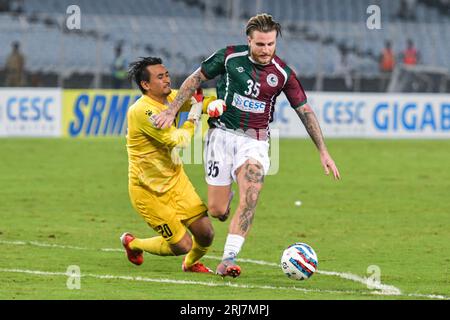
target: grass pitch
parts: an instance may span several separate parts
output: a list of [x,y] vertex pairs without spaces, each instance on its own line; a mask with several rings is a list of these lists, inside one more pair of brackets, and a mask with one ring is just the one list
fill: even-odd
[[[278,174],[266,178],[251,232],[240,254],[243,275],[236,279],[222,279],[218,276],[181,273],[181,257],[159,257],[146,254],[144,265],[137,267],[129,263],[121,249],[119,237],[125,231],[130,231],[141,238],[156,235],[131,207],[127,191],[127,158],[124,138],[96,138],[92,139],[0,139],[0,299],[298,299],[421,299],[450,297],[450,196],[450,140],[328,140],[328,147],[341,172],[342,180],[337,182],[324,175],[317,152],[310,140],[282,140],[280,146],[280,169]],[[307,281],[296,282],[284,276],[277,264],[285,247],[299,241],[309,243],[318,253],[320,271]],[[213,219],[216,235],[215,240],[204,262],[214,269],[220,260],[228,225]],[[206,201],[206,186],[201,165],[185,165],[186,170],[201,197]],[[398,295],[386,295],[382,287],[369,289],[363,280],[370,275],[370,265],[380,269],[381,284],[400,291]],[[73,264],[81,269],[80,289],[68,290],[66,270]],[[302,206],[294,205],[300,199]]]

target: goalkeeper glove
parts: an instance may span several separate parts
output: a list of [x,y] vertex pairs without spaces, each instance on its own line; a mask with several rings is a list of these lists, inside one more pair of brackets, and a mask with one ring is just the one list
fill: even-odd
[[218,100],[215,100],[210,103],[209,104],[207,108],[207,112],[209,116],[210,117],[214,117],[212,118],[218,117],[223,114],[224,111],[226,111],[226,106],[225,101],[221,99],[216,99]]
[[198,88],[194,95],[191,98],[191,108],[187,119],[192,121],[195,123],[197,123],[201,117],[203,104],[203,93],[201,88]]

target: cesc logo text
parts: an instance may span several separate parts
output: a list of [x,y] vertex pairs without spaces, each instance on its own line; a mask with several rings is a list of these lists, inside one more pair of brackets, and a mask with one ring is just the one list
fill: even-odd
[[19,97],[15,97],[13,96],[8,99],[6,103],[6,116],[10,122],[33,122],[40,121],[51,122],[54,118],[54,114],[52,114],[54,107],[55,101],[53,97],[44,97],[40,96],[32,97],[25,96]]

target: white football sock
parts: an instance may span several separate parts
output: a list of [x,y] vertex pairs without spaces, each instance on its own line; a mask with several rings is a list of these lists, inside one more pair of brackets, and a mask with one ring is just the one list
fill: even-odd
[[245,240],[245,238],[239,235],[235,234],[228,234],[225,245],[224,249],[223,260],[228,259],[235,259],[240,251],[243,244]]

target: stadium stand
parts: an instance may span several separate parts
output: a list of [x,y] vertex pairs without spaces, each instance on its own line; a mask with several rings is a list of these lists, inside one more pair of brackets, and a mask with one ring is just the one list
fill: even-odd
[[[61,75],[59,85],[72,85],[64,82],[75,74],[91,74],[91,83],[78,83],[78,86],[109,86],[107,79],[114,56],[114,48],[118,42],[123,43],[123,51],[128,60],[147,55],[160,55],[176,78],[181,79],[194,70],[201,60],[216,50],[228,44],[239,44],[246,40],[243,31],[247,19],[257,12],[270,12],[284,27],[283,37],[278,46],[278,51],[297,72],[299,76],[312,79],[320,75],[332,78],[338,76],[340,52],[344,51],[348,53],[352,75],[356,77],[373,78],[379,76],[378,57],[387,39],[392,40],[394,52],[398,53],[406,47],[406,39],[411,38],[419,49],[422,64],[450,69],[450,16],[436,5],[432,5],[427,1],[417,1],[414,5],[415,20],[406,20],[398,15],[400,2],[385,0],[329,0],[325,1],[291,0],[272,1],[260,0],[255,2],[234,0],[240,5],[237,17],[231,13],[226,1],[176,0],[163,1],[153,0],[134,0],[126,2],[119,0],[98,1],[80,0],[76,1],[81,10],[81,30],[68,30],[64,27],[67,7],[74,2],[69,0],[49,0],[33,1],[21,1],[20,13],[10,10],[0,14],[0,42],[7,45],[15,41],[20,41],[26,58],[26,69],[31,73]],[[376,4],[383,8],[381,16],[382,30],[370,30],[366,27],[367,7],[371,4]],[[4,64],[8,51],[3,49],[0,53],[0,65]],[[94,73],[103,78],[94,82]]]

